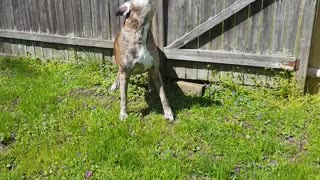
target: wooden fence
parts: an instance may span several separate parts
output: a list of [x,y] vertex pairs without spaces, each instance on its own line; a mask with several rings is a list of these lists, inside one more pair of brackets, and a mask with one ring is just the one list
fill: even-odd
[[[235,79],[242,84],[253,84],[257,79],[264,85],[274,85],[274,76],[279,70],[296,71],[299,84],[302,88],[306,78],[317,0],[202,0],[165,0],[157,2],[157,14],[154,20],[154,34],[159,46],[167,60],[163,62],[167,77],[194,80],[217,80],[226,76]],[[67,60],[71,58],[93,56],[100,59],[106,56],[112,56],[113,39],[121,27],[121,19],[115,17],[115,11],[125,0],[0,0],[0,53],[45,58],[58,58]]]

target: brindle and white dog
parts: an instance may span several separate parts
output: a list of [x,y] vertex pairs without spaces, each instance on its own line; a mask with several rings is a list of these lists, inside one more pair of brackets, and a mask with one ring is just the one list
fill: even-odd
[[117,11],[116,15],[125,16],[124,24],[121,30],[117,35],[114,46],[115,63],[119,66],[119,69],[115,83],[111,86],[111,90],[116,90],[120,86],[121,101],[120,108],[120,119],[123,120],[128,117],[127,110],[127,91],[130,75],[148,72],[149,78],[149,85],[152,80],[159,94],[163,108],[165,118],[169,121],[174,121],[174,116],[166,96],[162,79],[160,74],[159,67],[160,60],[157,48],[151,30],[152,24],[152,20],[154,13],[154,4],[156,0],[131,0],[123,4]]

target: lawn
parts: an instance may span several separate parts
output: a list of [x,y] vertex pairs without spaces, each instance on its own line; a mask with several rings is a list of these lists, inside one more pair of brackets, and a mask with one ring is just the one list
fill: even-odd
[[129,109],[130,117],[124,122],[119,121],[119,92],[109,92],[108,88],[114,80],[116,69],[107,61],[77,61],[66,63],[55,61],[44,62],[26,58],[0,58],[0,179],[85,179],[85,173],[93,172],[89,179],[289,179],[320,179],[320,96],[310,95],[299,95],[286,84],[275,89],[245,87],[226,82],[208,86],[204,97],[185,96],[169,81],[166,90],[172,107],[177,117],[177,122],[169,123],[163,119],[160,101],[155,92],[149,93],[146,89],[146,76],[135,76],[129,88]]

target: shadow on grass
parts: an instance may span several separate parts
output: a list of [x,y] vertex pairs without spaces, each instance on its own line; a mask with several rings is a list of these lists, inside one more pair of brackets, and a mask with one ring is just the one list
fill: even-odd
[[[165,88],[167,97],[174,114],[176,115],[179,112],[183,110],[192,108],[194,106],[202,107],[217,106],[221,106],[223,102],[213,100],[203,97],[197,97],[193,96],[185,95],[182,91],[175,83],[171,82],[167,84],[166,84]],[[164,113],[163,112],[163,109],[161,103],[158,93],[154,90],[150,92],[145,95],[145,99],[149,107],[143,110],[142,111],[142,115],[145,116],[151,113],[152,112],[156,112],[160,114]]]
[[[30,61],[20,58],[15,58],[5,57],[0,60],[0,70],[4,72],[7,71],[12,72],[26,76],[34,75],[38,73],[38,71],[35,67],[31,65]],[[39,63],[41,62],[36,62],[36,61],[34,62]]]

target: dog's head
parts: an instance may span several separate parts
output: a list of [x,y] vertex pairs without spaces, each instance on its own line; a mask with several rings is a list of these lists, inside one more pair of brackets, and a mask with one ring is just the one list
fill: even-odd
[[116,16],[123,16],[127,18],[130,16],[131,12],[136,12],[136,13],[145,15],[149,13],[150,12],[155,1],[156,0],[131,0],[127,2],[126,2],[120,6],[118,10],[116,12]]

